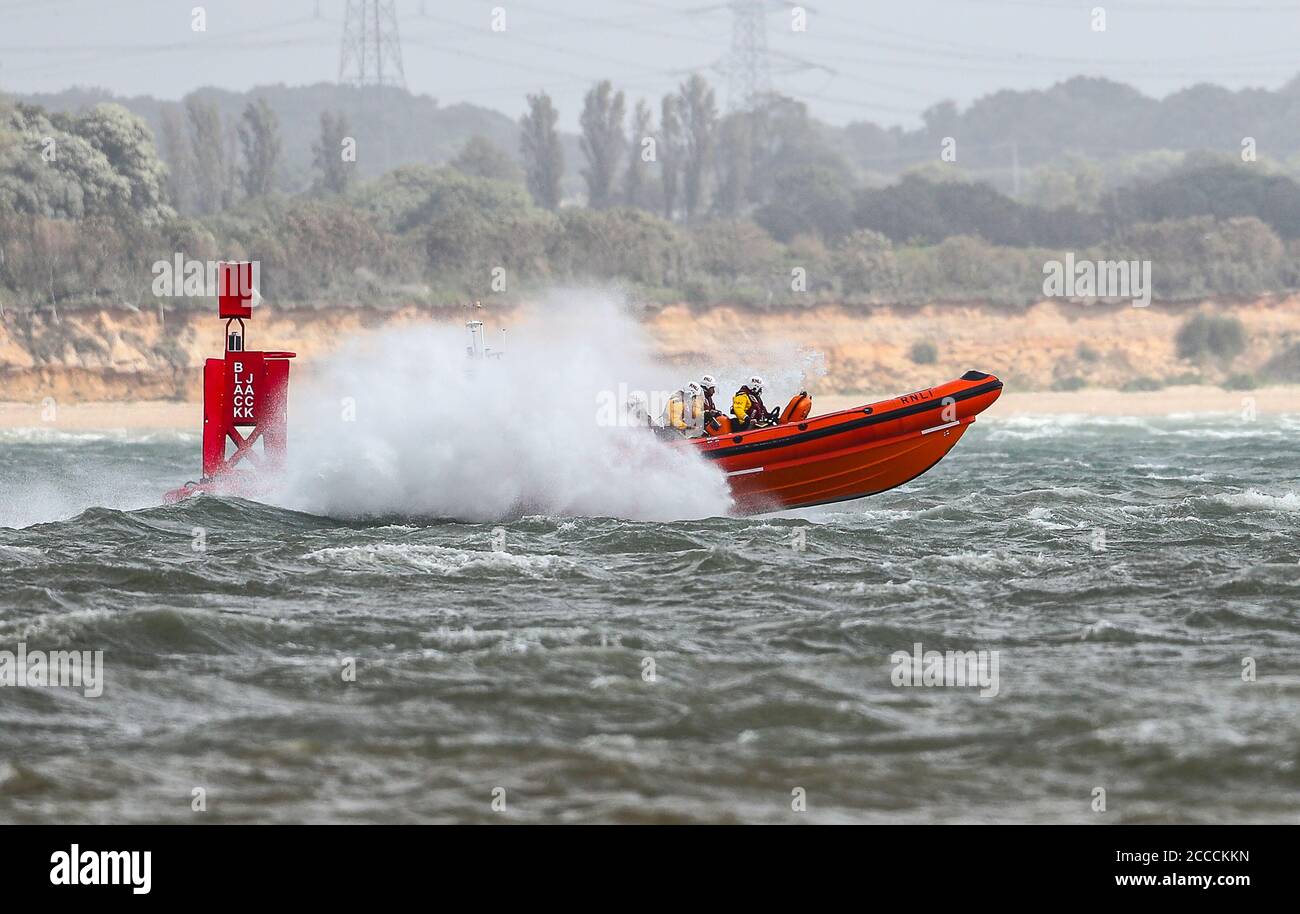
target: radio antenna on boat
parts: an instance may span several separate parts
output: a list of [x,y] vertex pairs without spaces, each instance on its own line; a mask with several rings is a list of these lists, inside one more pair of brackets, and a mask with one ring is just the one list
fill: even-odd
[[[486,339],[483,320],[471,320],[466,323],[470,342],[466,349],[468,357],[473,360],[483,360],[502,357],[503,352],[492,349],[486,345]],[[476,307],[482,307],[479,303],[475,302]],[[500,332],[505,332],[503,327]]]

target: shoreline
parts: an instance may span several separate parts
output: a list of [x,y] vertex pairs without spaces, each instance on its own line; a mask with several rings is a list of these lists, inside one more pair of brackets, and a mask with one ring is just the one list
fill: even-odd
[[[1006,390],[996,403],[980,416],[980,422],[1039,415],[1071,415],[1109,417],[1137,417],[1238,414],[1251,407],[1258,416],[1300,414],[1300,385],[1268,385],[1251,390],[1235,391],[1204,385],[1168,386],[1160,390],[1127,392],[1111,389],[1084,389],[1076,391],[1026,391]],[[830,412],[894,397],[897,393],[883,395],[865,394],[829,394],[814,398],[814,412]]]
[[[1155,391],[1129,392],[1101,389],[1070,391],[1007,391],[989,411],[980,417],[982,422],[1038,415],[1122,416],[1139,417],[1189,415],[1237,414],[1252,407],[1257,416],[1300,414],[1300,385],[1274,385],[1239,392],[1206,386],[1177,386]],[[0,430],[41,428],[66,431],[157,430],[201,431],[202,418],[200,402],[143,400],[127,402],[94,402],[55,404],[52,412],[40,403],[0,401]],[[814,414],[822,414],[894,397],[895,393],[825,394],[814,396]]]

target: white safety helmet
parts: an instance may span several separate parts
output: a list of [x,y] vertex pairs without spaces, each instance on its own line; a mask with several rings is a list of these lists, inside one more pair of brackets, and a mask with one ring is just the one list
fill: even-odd
[[693,381],[688,383],[686,390],[687,395],[693,398],[699,396],[701,392],[701,386],[696,382]]
[[701,377],[699,384],[704,390],[709,391],[716,389],[716,380],[711,374],[706,374]]
[[759,376],[752,376],[749,381],[747,386],[755,393],[761,393],[764,388],[764,380]]

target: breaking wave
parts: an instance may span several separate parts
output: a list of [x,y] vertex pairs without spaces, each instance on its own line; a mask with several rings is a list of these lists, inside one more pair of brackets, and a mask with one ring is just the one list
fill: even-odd
[[290,467],[280,504],[310,512],[343,517],[408,516],[495,522],[530,514],[596,516],[661,521],[725,515],[731,502],[724,476],[690,451],[619,424],[628,391],[669,391],[684,382],[681,373],[655,360],[644,328],[604,296],[578,292],[552,298],[535,311],[516,316],[508,334],[493,333],[492,347],[505,349],[504,358],[467,360],[465,330],[422,325],[366,336],[323,363],[291,406]]

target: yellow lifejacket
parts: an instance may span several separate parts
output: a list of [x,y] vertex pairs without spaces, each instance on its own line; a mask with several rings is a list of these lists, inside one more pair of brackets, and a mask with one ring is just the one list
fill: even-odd
[[751,410],[752,402],[748,394],[743,389],[734,395],[732,409],[733,414],[741,425],[745,425],[748,420],[748,416]]
[[696,426],[701,425],[704,412],[704,398],[702,394],[691,398],[687,415],[689,421],[691,425]]
[[684,431],[688,428],[684,418],[685,406],[681,398],[674,396],[668,401],[667,408],[667,417],[666,426]]

